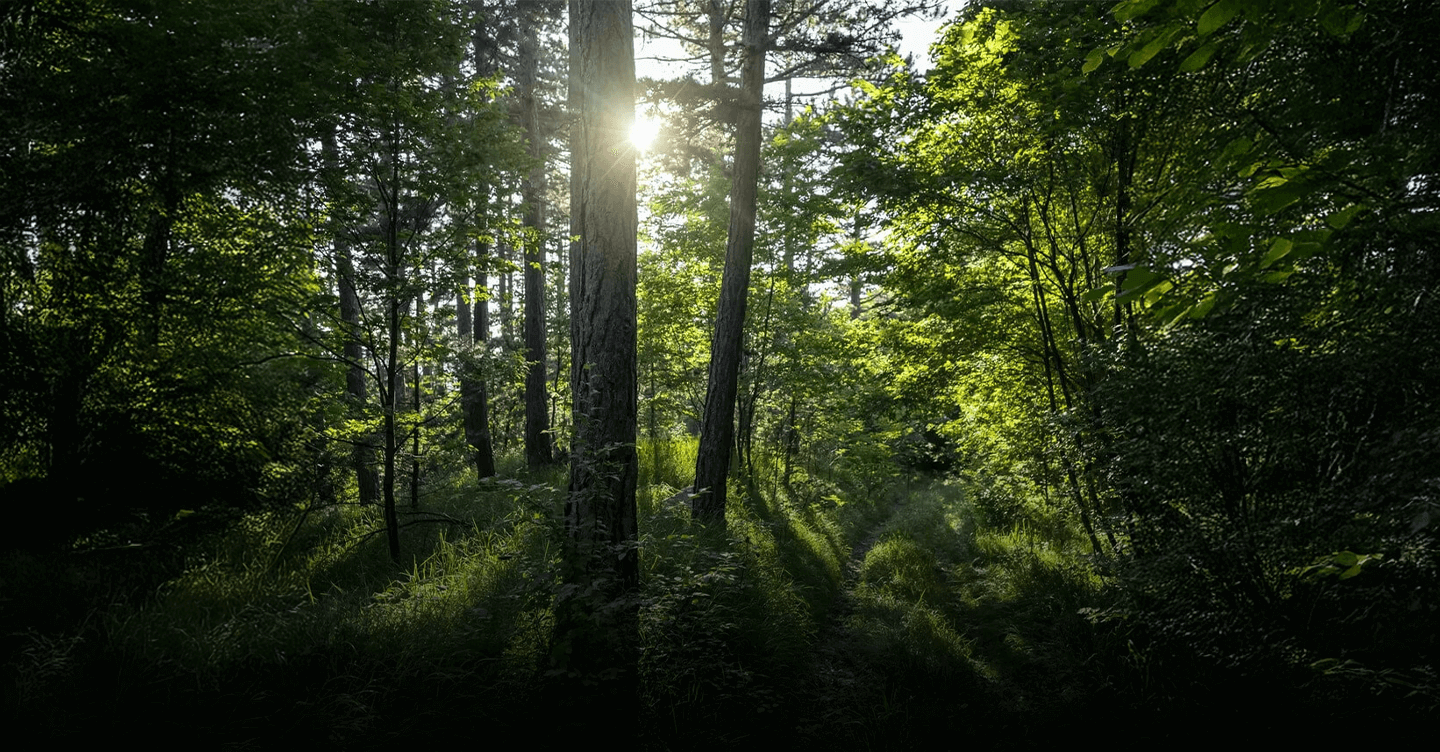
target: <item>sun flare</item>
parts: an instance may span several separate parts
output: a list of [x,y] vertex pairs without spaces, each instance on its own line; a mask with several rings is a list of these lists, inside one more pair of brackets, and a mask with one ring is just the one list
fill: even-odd
[[638,115],[630,131],[630,140],[636,149],[642,152],[650,149],[660,129],[661,123],[644,115]]

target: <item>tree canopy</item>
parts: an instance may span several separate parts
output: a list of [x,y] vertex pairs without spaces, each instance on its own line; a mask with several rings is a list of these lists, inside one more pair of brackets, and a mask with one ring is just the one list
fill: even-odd
[[[935,733],[1000,745],[1073,742],[1074,729],[1105,722],[1157,740],[1222,711],[1327,737],[1377,721],[1398,732],[1423,729],[1440,702],[1435,672],[1440,442],[1440,90],[1440,15],[1417,0],[978,0],[964,4],[748,1],[286,0],[21,0],[0,9],[0,324],[0,509],[11,523],[0,551],[0,629],[7,713],[49,737],[156,728],[187,738],[377,746],[396,736],[447,743],[516,728],[653,746],[921,747]],[[896,21],[950,11],[925,62],[895,55]],[[662,80],[635,80],[636,34],[677,49]],[[652,145],[631,140],[637,106],[662,125]]]

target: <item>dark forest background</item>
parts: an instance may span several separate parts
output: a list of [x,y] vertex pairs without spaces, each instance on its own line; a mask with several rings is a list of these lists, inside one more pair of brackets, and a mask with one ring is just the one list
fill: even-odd
[[[800,747],[1037,746],[1122,730],[1137,743],[1209,738],[1416,740],[1436,711],[1440,496],[1440,12],[1420,0],[975,1],[954,10],[926,62],[897,57],[895,23],[935,4],[740,0],[641,0],[612,16],[542,0],[18,0],[0,6],[0,373],[0,657],[6,724],[23,738],[371,748],[402,742],[615,737],[656,750],[779,743]],[[620,20],[683,51],[669,78],[636,81],[634,111],[659,127],[652,145],[598,146],[632,104],[596,92],[631,90],[601,29]],[[611,263],[596,223],[633,213],[628,262]],[[629,362],[624,420],[596,419],[623,390],[595,385]],[[636,191],[594,188],[622,158],[637,160]],[[594,290],[599,268],[629,275],[629,299]]]

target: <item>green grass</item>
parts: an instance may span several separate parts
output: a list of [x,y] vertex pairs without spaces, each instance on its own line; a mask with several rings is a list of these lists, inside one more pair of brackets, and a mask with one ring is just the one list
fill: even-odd
[[[232,740],[294,738],[329,746],[366,747],[399,733],[409,740],[458,738],[481,722],[503,727],[545,722],[542,688],[548,664],[565,467],[532,478],[512,462],[510,478],[476,483],[461,467],[431,472],[420,513],[403,532],[404,565],[388,558],[377,510],[345,504],[309,512],[254,512],[188,549],[186,561],[145,594],[91,611],[78,625],[24,633],[14,666],[17,711],[47,736],[79,733],[87,720],[107,733],[148,728],[164,717],[166,733]],[[1095,587],[1071,547],[1047,543],[1024,529],[993,531],[979,527],[965,486],[917,479],[898,485],[809,478],[803,485],[732,483],[726,533],[693,524],[686,503],[671,500],[693,468],[695,441],[679,439],[639,445],[642,585],[639,658],[643,744],[656,749],[740,745],[777,733],[805,747],[913,741],[926,719],[955,717],[956,708],[1059,707],[1091,677],[1083,666],[1088,626],[1078,614]],[[6,575],[37,576],[11,562]]]

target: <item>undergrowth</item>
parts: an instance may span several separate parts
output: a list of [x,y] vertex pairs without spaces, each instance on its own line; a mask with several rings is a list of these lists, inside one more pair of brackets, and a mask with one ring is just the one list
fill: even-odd
[[[548,664],[565,469],[533,476],[511,466],[509,478],[477,482],[461,468],[430,474],[419,511],[402,507],[404,566],[388,558],[377,509],[348,504],[254,512],[192,543],[153,588],[96,599],[78,619],[12,631],[9,714],[40,737],[106,737],[125,730],[262,747],[281,739],[345,748],[377,747],[391,740],[462,739],[482,722],[499,728],[546,722],[541,686]],[[1096,588],[1075,547],[1050,544],[1023,529],[989,530],[980,525],[965,487],[916,477],[900,484],[814,475],[799,483],[733,481],[726,531],[698,527],[679,491],[693,469],[695,442],[641,442],[640,726],[643,746],[660,749],[720,747],[787,739],[803,747],[916,743],[925,723],[996,709],[1065,709],[1080,704],[1096,680],[1085,664],[1089,626],[1079,614]],[[36,576],[36,564],[11,561],[4,576]]]

